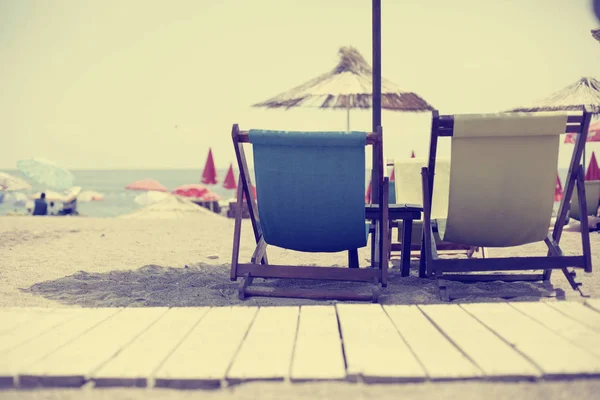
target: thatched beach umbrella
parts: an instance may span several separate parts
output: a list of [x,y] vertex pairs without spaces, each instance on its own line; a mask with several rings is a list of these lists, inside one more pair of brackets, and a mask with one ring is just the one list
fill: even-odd
[[[281,108],[288,109],[294,107],[305,107],[343,109],[347,110],[347,127],[349,131],[349,115],[351,108],[369,109],[374,105],[373,86],[373,72],[370,66],[358,51],[351,47],[342,47],[339,51],[339,62],[332,70],[288,91],[262,102],[253,105],[253,107]],[[381,109],[415,112],[432,111],[433,107],[415,93],[404,90],[389,80],[381,79]]]
[[583,111],[584,107],[591,113],[600,114],[600,81],[591,77],[583,77],[570,85],[531,105],[516,108],[510,111],[517,112],[557,111]]
[[[600,114],[600,81],[591,77],[583,77],[576,82],[554,93],[538,102],[528,106],[520,107],[510,110],[513,112],[528,112],[551,111],[584,111],[584,109],[594,114]],[[585,171],[585,146],[583,156],[584,161],[583,165]]]

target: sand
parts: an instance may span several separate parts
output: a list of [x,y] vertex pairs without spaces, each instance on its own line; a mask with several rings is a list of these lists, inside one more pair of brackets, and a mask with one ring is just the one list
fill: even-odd
[[[0,307],[16,306],[35,307],[190,306],[329,304],[333,302],[296,299],[252,298],[242,302],[237,298],[237,283],[229,280],[233,230],[233,220],[211,214],[202,214],[178,219],[139,219],[67,217],[0,217]],[[600,393],[600,380],[507,384],[493,383],[436,383],[397,385],[367,385],[340,383],[328,383],[301,385],[258,383],[203,394],[209,398],[300,398],[308,395],[326,398],[389,398],[408,395],[415,398],[454,398],[460,395],[461,399],[480,398],[489,394],[491,399],[519,396],[529,398],[571,398],[573,389],[582,398],[593,398],[592,393]],[[417,278],[413,269],[411,277],[400,278],[397,266],[400,261],[395,258],[388,287],[382,291],[380,302],[387,304],[419,304],[439,302],[436,282]],[[0,398],[143,398],[158,395],[176,398],[190,397],[195,393],[156,389],[151,395],[147,390],[112,389],[91,391],[41,390],[32,392],[0,391]],[[527,294],[513,300],[536,300],[545,289],[538,284],[510,284],[492,283],[468,285],[453,283],[451,289],[472,294],[464,302],[504,301],[498,298],[478,296],[491,293],[502,285]],[[312,265],[346,265],[346,253],[306,254],[275,248],[268,248],[270,262]],[[487,252],[491,256],[546,255],[546,246],[542,243]],[[585,301],[578,293],[572,290],[560,272],[554,272],[552,282],[560,297],[576,301]],[[594,297],[600,297],[600,274],[586,274],[578,271],[578,281],[583,282],[583,291]],[[565,254],[580,254],[580,233],[564,232],[561,244]],[[241,260],[248,260],[253,249],[253,237],[249,220],[243,222]],[[596,232],[590,234],[594,267],[600,266],[600,234]],[[367,265],[370,254],[367,247],[358,251],[361,265]],[[341,286],[362,284],[311,282],[318,285]],[[288,281],[270,281],[276,285],[289,285]],[[556,298],[544,298],[543,301],[556,301]]]
[[[0,306],[27,306],[50,307],[77,306],[94,307],[131,306],[193,306],[242,304],[237,297],[237,283],[229,280],[233,230],[233,220],[212,214],[201,214],[197,216],[169,220],[68,217],[2,217],[0,221],[0,255]],[[414,268],[410,277],[401,278],[397,267],[400,259],[394,259],[388,287],[382,291],[380,302],[386,304],[419,304],[439,302],[436,282],[417,278]],[[479,297],[498,290],[502,286],[525,294],[516,300],[535,299],[547,289],[538,284],[493,282],[472,284],[451,283],[451,291],[473,293],[466,301],[499,301],[503,299]],[[303,253],[268,247],[270,262],[311,265],[346,265],[346,253],[320,254]],[[545,255],[546,247],[541,243],[511,248],[486,250],[488,255],[501,256],[534,254]],[[296,299],[250,298],[242,303],[248,305],[326,304],[333,302]],[[573,291],[560,272],[554,272],[552,282],[559,295],[571,300],[584,301],[578,292]],[[600,274],[586,274],[578,272],[578,280],[583,283],[583,291],[595,297],[600,297]],[[244,220],[242,232],[241,260],[249,260],[254,244],[249,221]],[[579,232],[564,232],[561,244],[565,254],[578,254],[580,250]],[[269,285],[320,285],[331,288],[349,286],[369,288],[367,284],[339,282],[335,283],[311,282],[269,281]],[[600,266],[600,234],[593,232],[591,238],[593,265]],[[367,247],[359,251],[361,265],[368,265],[370,253]]]

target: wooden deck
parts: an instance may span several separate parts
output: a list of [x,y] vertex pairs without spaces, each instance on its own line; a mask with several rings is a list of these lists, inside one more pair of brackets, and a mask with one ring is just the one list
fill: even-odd
[[479,379],[486,380],[529,380],[600,376],[600,298],[582,304],[570,302],[536,303],[503,303],[416,305],[337,304],[333,306],[271,307],[249,307],[49,309],[21,308],[0,308],[0,387],[118,386],[189,388],[213,388],[250,381],[288,380],[294,382],[326,380],[376,382]]

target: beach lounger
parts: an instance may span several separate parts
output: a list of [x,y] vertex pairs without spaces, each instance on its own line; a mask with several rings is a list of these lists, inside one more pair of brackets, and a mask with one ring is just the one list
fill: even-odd
[[[596,216],[598,207],[598,200],[600,197],[600,181],[585,181],[586,202],[587,210],[587,216]],[[576,191],[575,191],[571,200],[570,207],[569,217],[574,219],[581,222],[581,212],[579,206],[578,196]]]
[[[452,255],[464,255],[470,258],[474,253],[479,251],[479,247],[446,242],[441,239],[438,230],[437,218],[445,219],[447,215],[449,188],[450,164],[449,158],[444,159],[438,158],[436,162],[436,183],[431,215],[433,234],[439,254]],[[395,179],[394,186],[396,193],[394,197],[398,203],[423,204],[421,169],[427,165],[428,158],[411,158],[405,160],[389,163],[393,166]],[[414,220],[412,228],[402,221],[390,221],[390,257],[392,251],[402,251],[404,238],[410,238],[410,250],[420,254],[423,231],[423,220]],[[391,232],[394,227],[398,230],[398,242],[393,242],[391,238]],[[401,276],[409,276],[409,268],[402,269]],[[420,270],[420,276],[425,278],[425,272]]]
[[[386,241],[388,222],[388,179],[383,177],[382,145],[382,129],[375,133],[355,132],[289,132],[252,130],[242,132],[236,123],[231,131],[240,174],[237,197],[237,213],[235,221],[231,279],[242,278],[239,289],[240,299],[250,296],[291,297],[327,299],[378,301],[379,285],[385,287],[387,283],[387,254]],[[266,250],[268,245],[303,252],[335,252],[348,251],[349,268],[268,264]],[[375,284],[375,289],[368,292],[350,289],[334,290],[310,288],[259,287],[252,285],[254,278],[283,278],[366,282]],[[249,263],[239,263],[242,216],[240,210],[245,195],[256,242],[256,247]],[[365,145],[373,146],[373,166],[375,205],[365,205]],[[370,268],[359,268],[358,249],[367,245],[367,235],[371,232],[372,259]],[[257,202],[254,194],[244,151],[244,143],[252,143]],[[366,219],[371,219],[375,229],[370,229],[370,224],[365,224]]]
[[[592,269],[589,235],[586,218],[582,222],[582,255],[564,256],[559,244],[573,190],[577,186],[579,206],[583,214],[587,214],[583,169],[581,159],[586,136],[580,133],[588,131],[591,115],[585,112],[577,116],[553,113],[512,113],[473,115],[439,116],[436,110],[433,115],[429,163],[422,171],[424,208],[424,226],[425,232],[421,255],[422,268],[426,268],[427,275],[438,279],[441,300],[449,301],[452,297],[442,280],[456,280],[466,282],[489,281],[542,281],[549,282],[552,270],[560,268],[574,290],[580,290],[575,273],[567,268],[580,268],[589,273]],[[432,192],[435,188],[437,143],[440,137],[450,137],[452,142],[448,213],[446,221],[438,220],[439,236],[445,241],[484,247],[509,247],[544,241],[549,249],[546,257],[535,256],[500,258],[440,259],[432,235]],[[577,133],[577,137],[554,230],[549,233],[553,204],[560,137],[564,133]],[[545,271],[537,274],[474,274],[471,272],[521,271]],[[506,293],[497,293],[501,297],[512,297]]]

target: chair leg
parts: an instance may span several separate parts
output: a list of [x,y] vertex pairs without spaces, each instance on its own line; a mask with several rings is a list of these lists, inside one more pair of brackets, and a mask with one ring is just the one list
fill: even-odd
[[245,300],[246,296],[246,288],[252,284],[253,280],[253,278],[249,272],[247,275],[243,277],[239,285],[238,290],[238,296],[240,300]]
[[230,273],[230,280],[233,281],[237,280],[237,268],[239,260],[239,251],[241,238],[242,214],[242,180],[240,175],[239,181],[238,179],[237,197],[234,228],[234,233],[232,255],[232,261]]
[[444,302],[450,302],[450,297],[448,289],[446,285],[442,284],[440,280],[438,279],[437,278],[438,286],[438,291],[440,300]]
[[421,240],[420,260],[419,261],[419,278],[427,278],[428,276],[426,268],[426,256],[425,245],[425,241],[424,234]]
[[412,230],[413,220],[404,220],[403,223],[402,244],[401,261],[401,276],[405,277],[410,275],[410,259],[412,240]]
[[359,262],[358,249],[353,249],[348,251],[348,262],[349,268],[359,268]]

